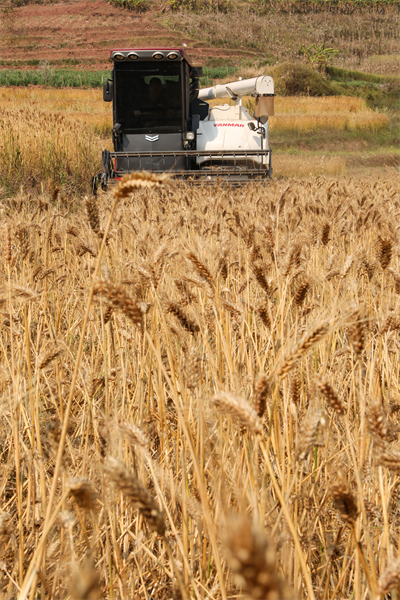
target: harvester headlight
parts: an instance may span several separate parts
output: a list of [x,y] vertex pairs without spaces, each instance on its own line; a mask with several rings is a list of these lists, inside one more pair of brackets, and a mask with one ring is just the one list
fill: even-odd
[[139,57],[138,54],[132,52],[128,54],[128,58],[131,60],[138,60]]
[[153,58],[156,60],[161,60],[165,57],[164,56],[161,52],[156,52],[153,54]]
[[190,141],[194,140],[195,136],[194,132],[187,132],[186,135],[186,139]]
[[115,55],[114,53],[114,58],[120,61],[125,59],[124,55],[120,53],[116,53]]
[[178,53],[174,52],[170,52],[167,56],[169,60],[176,60],[178,57]]

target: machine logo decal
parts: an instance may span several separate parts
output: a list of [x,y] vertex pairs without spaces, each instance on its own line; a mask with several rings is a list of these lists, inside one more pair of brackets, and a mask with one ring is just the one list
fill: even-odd
[[159,139],[159,135],[145,135],[145,137],[146,141],[153,142],[158,141]]
[[242,123],[218,123],[213,125],[215,126],[213,127],[244,127],[244,124]]

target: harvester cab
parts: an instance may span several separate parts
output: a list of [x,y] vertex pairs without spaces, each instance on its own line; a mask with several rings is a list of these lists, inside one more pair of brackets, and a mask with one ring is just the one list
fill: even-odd
[[[274,86],[272,78],[267,76],[215,86],[199,90],[199,79],[202,75],[202,68],[193,66],[184,48],[154,48],[150,49],[120,49],[110,51],[113,63],[112,76],[104,85],[103,100],[113,104],[113,139],[114,151],[103,150],[102,167],[92,180],[94,194],[100,186],[105,190],[110,182],[118,180],[125,174],[135,170],[145,170],[158,173],[168,172],[179,177],[210,180],[216,176],[222,176],[237,181],[259,178],[272,177],[271,152],[268,141],[268,117],[273,115]],[[251,116],[249,110],[242,106],[241,97],[250,94],[255,97],[255,114]],[[235,101],[235,105],[218,105],[211,108],[207,100],[230,98]]]

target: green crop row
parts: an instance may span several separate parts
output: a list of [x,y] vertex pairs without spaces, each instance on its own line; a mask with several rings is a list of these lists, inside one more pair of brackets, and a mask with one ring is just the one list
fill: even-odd
[[329,76],[333,79],[341,81],[356,81],[373,83],[378,84],[382,84],[400,80],[398,76],[390,75],[377,75],[368,73],[364,73],[359,71],[350,70],[328,65],[325,70],[328,76]]
[[[0,70],[0,86],[9,86],[45,85],[49,87],[62,88],[60,87],[89,88],[101,87],[110,76],[110,71],[84,71],[53,69],[47,67],[46,69],[30,70]],[[200,80],[200,85],[205,86],[213,85],[213,80],[223,78],[232,75],[237,72],[237,68],[228,66],[226,67],[203,68],[203,76]]]
[[82,64],[93,64],[98,61],[93,58],[82,59],[72,58],[64,58],[62,59],[55,59],[44,61],[41,59],[27,59],[5,60],[0,60],[0,67],[13,67],[36,66],[41,66],[45,62],[46,65],[59,67],[74,66]]
[[59,88],[64,87],[81,87],[85,88],[98,87],[102,86],[110,75],[110,71],[81,71],[48,69],[46,70],[0,70],[0,86],[7,86],[45,85],[51,87]]

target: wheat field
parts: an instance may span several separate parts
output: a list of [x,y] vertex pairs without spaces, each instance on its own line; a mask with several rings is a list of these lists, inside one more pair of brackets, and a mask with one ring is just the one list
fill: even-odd
[[[40,188],[50,190],[57,185],[74,193],[88,191],[91,178],[101,165],[101,151],[106,148],[112,151],[112,114],[111,105],[102,101],[101,90],[91,90],[33,88],[1,88],[0,93],[0,160],[2,181],[14,189],[23,184],[25,189]],[[274,133],[281,131],[292,131],[296,133],[350,131],[377,132],[389,128],[389,115],[370,110],[363,99],[342,97],[311,98],[301,97],[276,97],[275,117],[269,120],[271,146],[274,150]],[[336,176],[346,172],[346,160],[341,156],[313,157],[299,155],[290,159],[286,156],[277,158],[275,174],[286,176],[328,175]],[[244,98],[244,105],[254,111],[254,100]],[[227,101],[211,101],[211,105]]]
[[21,193],[2,203],[0,421],[1,452],[0,591],[2,598],[141,599],[283,599],[398,598],[400,590],[399,499],[400,495],[399,400],[400,265],[398,180],[370,177],[337,180],[319,177],[232,189],[221,184],[195,188],[151,175],[133,173],[108,193],[73,202],[55,187],[51,195]]

